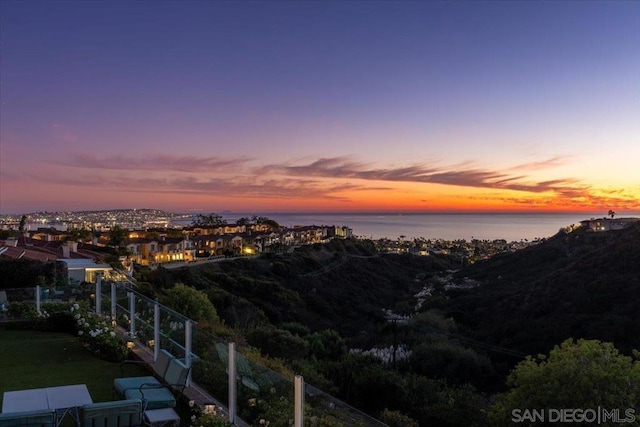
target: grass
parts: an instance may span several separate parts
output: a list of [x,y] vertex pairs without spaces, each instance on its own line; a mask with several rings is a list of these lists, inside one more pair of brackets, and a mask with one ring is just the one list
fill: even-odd
[[[119,363],[107,362],[95,356],[82,346],[77,338],[70,334],[24,330],[10,330],[0,329],[0,363],[3,373],[0,379],[0,397],[6,391],[76,384],[86,384],[93,402],[113,401],[112,388],[114,378],[123,376]],[[135,376],[150,375],[149,371],[139,365],[127,364],[124,376]],[[177,408],[184,425],[188,418],[183,407]]]
[[[96,357],[84,348],[76,337],[67,334],[22,330],[0,330],[0,364],[3,368],[4,373],[0,386],[0,392],[14,390],[76,384],[86,384],[94,402],[108,401],[112,399],[112,389],[113,379],[122,376],[119,363],[108,362]],[[126,376],[149,375],[148,371],[139,365],[127,366]]]

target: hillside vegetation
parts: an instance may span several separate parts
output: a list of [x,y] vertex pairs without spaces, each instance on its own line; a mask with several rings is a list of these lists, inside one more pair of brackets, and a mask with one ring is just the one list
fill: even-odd
[[[301,247],[292,252],[170,269],[136,267],[139,289],[198,320],[201,328],[211,327],[222,338],[253,347],[256,354],[273,359],[291,371],[302,374],[309,383],[392,425],[489,426],[489,412],[508,421],[514,395],[528,394],[512,388],[518,373],[550,369],[557,366],[563,379],[565,364],[535,365],[526,355],[551,354],[553,347],[564,343],[562,349],[554,350],[562,361],[568,351],[581,361],[589,354],[616,354],[613,345],[627,356],[640,347],[640,223],[624,230],[590,234],[580,229],[568,234],[562,232],[537,244],[512,253],[504,253],[460,269],[460,258],[443,255],[378,254],[372,242],[349,239]],[[42,263],[7,262],[0,265],[10,278],[31,277],[31,283],[53,273]],[[190,295],[196,297],[209,314],[195,313]],[[504,407],[490,406],[497,392]],[[574,386],[559,382],[561,389]],[[511,370],[511,384],[505,382]],[[638,393],[630,389],[632,399]]]
[[443,309],[478,339],[483,340],[529,354],[543,353],[569,337],[601,340],[611,342],[627,353],[640,347],[640,227],[640,223],[622,230],[597,233],[590,233],[580,229],[569,234],[560,233],[542,243],[511,254],[503,254],[471,266],[457,273],[456,280],[466,277],[479,281],[479,287],[449,292],[445,303],[433,305]]
[[371,243],[352,240],[335,240],[328,244],[303,246],[291,254],[266,256],[172,270],[159,270],[142,279],[170,287],[178,281],[207,292],[217,309],[219,316],[230,326],[245,329],[265,323],[276,325],[291,322],[301,323],[313,331],[333,329],[345,337],[355,340],[376,332],[386,324],[383,309],[389,309],[401,314],[412,314],[416,301],[415,295],[423,288],[426,280],[453,267],[456,261],[445,256],[419,257],[408,255],[378,255]]

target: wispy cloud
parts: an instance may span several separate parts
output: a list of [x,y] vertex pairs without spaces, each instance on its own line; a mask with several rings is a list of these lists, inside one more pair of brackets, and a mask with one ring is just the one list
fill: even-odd
[[138,174],[116,174],[94,171],[90,173],[75,174],[49,173],[45,176],[37,172],[30,173],[33,180],[45,180],[49,183],[60,185],[79,186],[93,188],[101,188],[119,192],[134,193],[138,192],[160,194],[192,194],[218,196],[222,196],[230,198],[241,197],[292,199],[308,199],[311,195],[315,198],[322,198],[348,201],[348,197],[341,195],[351,191],[370,190],[368,187],[346,183],[328,183],[322,180],[308,179],[263,179],[258,177],[246,176],[211,177],[203,178],[191,175],[183,176],[142,176]]
[[[510,197],[487,193],[486,197],[494,202],[504,197],[503,203],[551,206],[566,202],[583,206],[614,201],[625,206],[637,204],[630,195],[638,195],[633,191],[621,192],[618,188],[606,193],[597,191],[581,181],[570,177],[541,180],[535,180],[525,172],[558,166],[567,161],[561,156],[499,169],[479,166],[475,161],[465,161],[451,166],[434,163],[381,167],[376,164],[357,161],[349,157],[331,157],[285,161],[279,164],[257,165],[258,159],[216,156],[202,157],[159,154],[147,157],[129,157],[122,155],[101,156],[93,154],[84,154],[71,157],[62,164],[66,169],[46,172],[34,170],[29,172],[34,179],[54,184],[102,188],[120,192],[166,194],[190,194],[220,196],[231,198],[242,197],[270,199],[324,199],[348,202],[357,193],[368,191],[397,191],[396,183],[435,184],[491,190],[510,190],[520,192],[521,196]],[[76,167],[75,172],[69,173],[68,166]]]
[[[359,163],[343,157],[319,159],[304,165],[294,165],[286,164],[266,166],[258,170],[262,173],[275,173],[290,176],[309,176],[329,178],[343,178],[382,181],[429,183],[458,186],[503,189],[532,192],[556,191],[566,187],[570,188],[578,183],[573,179],[569,178],[535,182],[528,182],[524,175],[513,175],[508,172],[514,169],[497,170],[475,167],[470,162],[460,165],[446,167],[415,165],[396,168],[376,168],[364,163]],[[544,164],[551,165],[557,165],[561,158],[557,157],[546,161],[527,164],[529,169],[540,169]],[[517,170],[521,173],[525,165]],[[469,169],[459,169],[467,165]]]
[[512,167],[507,170],[512,170],[521,171],[526,170],[530,171],[535,170],[549,169],[549,168],[561,166],[567,163],[572,157],[566,156],[556,156],[541,161],[529,162],[520,164]]
[[105,157],[100,157],[93,154],[80,154],[71,157],[60,162],[62,165],[75,167],[99,169],[143,171],[163,171],[167,172],[171,171],[182,172],[207,172],[214,173],[221,170],[226,171],[243,166],[252,159],[244,158],[224,158],[212,156],[208,157],[185,156],[169,154],[162,154],[146,156],[138,158],[120,155]]

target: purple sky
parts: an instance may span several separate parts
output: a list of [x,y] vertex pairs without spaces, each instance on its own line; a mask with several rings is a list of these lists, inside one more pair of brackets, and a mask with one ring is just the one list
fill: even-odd
[[1,1],[0,6],[0,213],[120,208],[156,208],[181,211],[425,210],[557,210],[640,210],[640,1],[547,2],[428,2],[408,1],[285,2],[160,1]]

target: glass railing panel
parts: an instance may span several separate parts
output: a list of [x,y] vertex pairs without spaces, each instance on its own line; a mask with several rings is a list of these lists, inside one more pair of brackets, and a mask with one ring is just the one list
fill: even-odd
[[185,317],[171,310],[164,308],[160,310],[160,342],[161,348],[168,350],[173,355],[178,358],[184,359],[185,355]]
[[135,321],[135,333],[134,340],[140,344],[151,348],[155,345],[154,336],[154,311],[155,301],[149,299],[139,294],[135,294],[135,311],[134,315]]
[[[251,352],[241,348],[235,353],[236,365],[236,400],[237,416],[247,422],[255,424],[261,420],[270,421],[270,425],[288,425],[294,416],[294,396],[293,373],[283,375],[255,360],[261,358]],[[228,344],[224,342],[208,331],[198,328],[196,323],[192,321],[191,334],[191,375],[192,381],[221,403],[228,406]],[[333,397],[310,384],[305,384],[305,426],[311,421],[329,425],[384,426],[381,422]],[[129,291],[134,293],[135,340],[139,344],[152,348],[151,342],[154,338],[154,311],[155,301],[129,288],[118,286],[116,293],[116,323],[125,332],[130,332],[131,320]],[[167,350],[176,357],[184,359],[186,354],[185,316],[159,304],[160,312],[160,348]],[[109,314],[111,305],[111,288],[107,284],[103,289],[103,314]],[[31,290],[31,300],[33,300],[34,290]],[[23,290],[23,297],[29,297]]]
[[[131,322],[131,318],[129,304],[129,292],[125,287],[119,286],[116,289],[116,294],[115,298],[116,304],[116,313],[115,317],[116,325],[121,331],[128,334],[130,330]],[[103,286],[102,292],[103,296],[103,300],[109,301],[109,313],[111,310],[111,287],[110,286]]]
[[28,287],[26,288],[8,288],[0,290],[0,319],[22,320],[27,318],[31,312],[32,315],[36,310],[36,287]]
[[193,359],[191,375],[192,381],[196,383],[210,395],[228,407],[229,403],[228,396],[228,346],[226,343],[218,342],[213,335],[204,331],[198,330],[195,335],[194,344],[194,353],[198,356]]
[[382,427],[386,425],[380,421],[375,419],[361,411],[348,405],[344,402],[324,392],[310,384],[305,384],[305,420],[312,420],[321,425],[341,425],[374,427],[378,426]]
[[236,363],[236,383],[238,416],[249,423],[256,424],[262,419],[269,421],[271,425],[289,425],[294,416],[294,400],[293,395],[294,389],[292,377],[285,376],[250,358],[251,356],[241,350],[235,353]]

